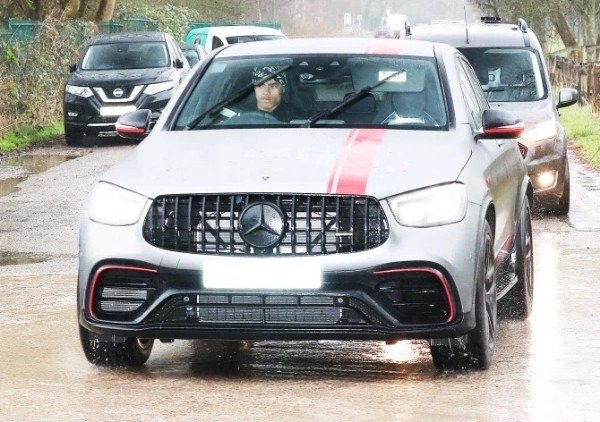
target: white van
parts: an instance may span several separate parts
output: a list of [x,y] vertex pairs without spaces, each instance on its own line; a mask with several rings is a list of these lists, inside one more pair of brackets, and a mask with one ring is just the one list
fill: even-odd
[[229,26],[213,26],[197,28],[190,30],[186,36],[185,42],[191,44],[200,44],[207,52],[225,45],[238,43],[279,39],[287,38],[280,30],[269,27],[257,26],[227,25]]

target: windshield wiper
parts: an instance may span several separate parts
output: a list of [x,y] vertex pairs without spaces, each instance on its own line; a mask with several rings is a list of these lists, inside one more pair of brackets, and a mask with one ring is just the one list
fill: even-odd
[[[237,92],[219,102],[200,114],[186,125],[182,130],[189,130],[194,128],[207,116],[214,120],[214,119],[224,107],[241,100],[251,93],[254,87],[261,85],[274,78],[278,75],[292,68],[294,65],[287,65],[255,82],[250,83]],[[210,122],[204,126],[208,126],[212,121]]]
[[314,123],[323,118],[331,115],[353,103],[368,93],[381,85],[390,79],[396,76],[401,73],[405,72],[405,70],[399,70],[382,79],[375,84],[368,86],[363,87],[363,88],[347,97],[339,103],[329,109],[324,110],[317,113],[312,116],[310,116],[304,124],[304,127],[310,127]]

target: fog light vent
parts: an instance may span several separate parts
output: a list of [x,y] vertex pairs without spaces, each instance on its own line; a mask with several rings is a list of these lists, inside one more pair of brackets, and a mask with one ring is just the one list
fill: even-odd
[[147,300],[148,296],[148,291],[144,289],[123,288],[119,287],[107,287],[102,290],[101,298],[116,299],[128,299]]
[[105,312],[134,312],[142,306],[143,302],[122,301],[112,300],[100,300],[100,306],[101,310]]

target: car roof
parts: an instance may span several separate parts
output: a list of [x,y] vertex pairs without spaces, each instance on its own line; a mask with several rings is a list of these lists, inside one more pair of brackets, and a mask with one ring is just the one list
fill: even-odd
[[215,32],[223,36],[248,35],[284,35],[281,31],[273,28],[262,26],[234,25],[228,25],[224,26],[213,26],[198,28],[191,30],[187,35],[194,34],[206,34],[209,32]]
[[259,55],[308,54],[348,54],[401,55],[429,57],[434,57],[434,47],[442,49],[454,49],[447,45],[422,41],[391,39],[361,38],[328,38],[312,39],[292,39],[265,41],[258,43],[240,43],[229,46],[220,51],[217,57],[229,57]]
[[502,24],[494,23],[472,24],[465,25],[464,22],[438,22],[440,23],[418,25],[411,27],[411,39],[425,40],[429,41],[444,42],[449,44],[457,48],[478,47],[528,47],[531,42],[538,43],[534,34],[527,28],[523,31],[515,24]]
[[131,42],[165,41],[166,37],[166,34],[162,32],[132,32],[130,33],[124,33],[106,34],[100,35],[93,40],[90,44],[103,44],[108,43]]

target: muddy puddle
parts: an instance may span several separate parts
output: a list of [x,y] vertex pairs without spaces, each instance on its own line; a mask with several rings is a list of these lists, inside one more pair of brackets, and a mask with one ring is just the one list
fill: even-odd
[[[66,161],[78,157],[75,155],[21,155],[23,156],[11,157],[0,161],[0,197],[7,195],[18,190],[17,185],[26,179],[29,175],[42,173],[49,169]],[[8,177],[3,178],[1,173],[5,173]]]
[[47,259],[41,256],[27,253],[23,253],[7,251],[0,251],[0,267],[3,266],[21,265],[38,263],[46,261]]

